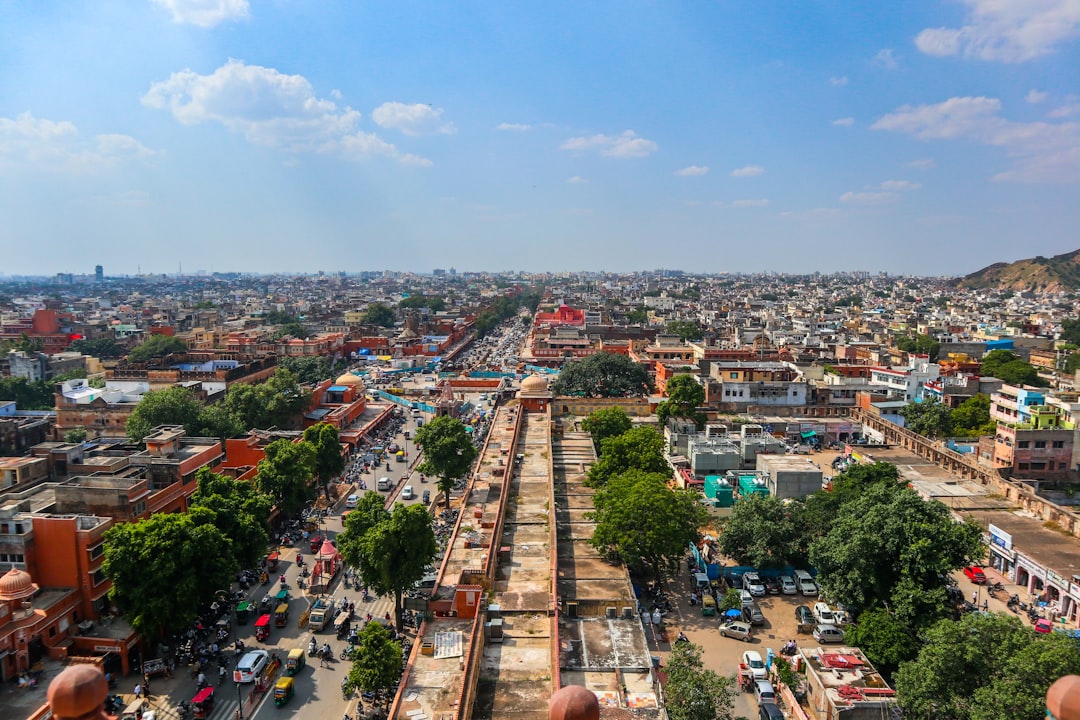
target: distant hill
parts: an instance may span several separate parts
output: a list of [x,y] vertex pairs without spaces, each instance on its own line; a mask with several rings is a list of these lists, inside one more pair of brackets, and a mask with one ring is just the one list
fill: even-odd
[[1022,291],[1064,291],[1080,289],[1080,250],[1048,258],[1041,256],[1016,261],[1012,263],[995,263],[962,278],[956,285],[971,289],[995,288]]

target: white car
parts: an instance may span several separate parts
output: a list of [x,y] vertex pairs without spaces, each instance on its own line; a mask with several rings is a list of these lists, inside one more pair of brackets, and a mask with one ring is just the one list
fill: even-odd
[[353,509],[357,507],[359,496],[356,494],[352,494],[347,497],[345,503],[345,508],[349,509]]
[[789,576],[781,576],[779,579],[782,594],[788,595],[789,594],[798,594],[798,589],[794,580]]
[[826,602],[816,602],[813,607],[813,611],[816,622],[820,625],[835,625],[835,615]]
[[767,670],[760,654],[756,651],[749,650],[743,652],[742,658],[742,662],[752,674],[755,680],[767,680]]
[[757,572],[748,572],[743,575],[743,589],[748,590],[753,597],[760,597],[766,595],[766,589]]
[[410,500],[415,497],[412,486],[406,485],[402,490],[401,496],[403,500]]
[[247,652],[241,658],[233,672],[233,678],[235,683],[247,683],[254,682],[267,666],[269,657],[267,651],[259,649]]

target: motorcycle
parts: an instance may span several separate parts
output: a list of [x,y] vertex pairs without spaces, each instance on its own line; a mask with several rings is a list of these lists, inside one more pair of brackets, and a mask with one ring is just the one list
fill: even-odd
[[319,649],[318,645],[314,637],[313,637],[309,643],[307,652],[308,656],[314,656],[318,653]]

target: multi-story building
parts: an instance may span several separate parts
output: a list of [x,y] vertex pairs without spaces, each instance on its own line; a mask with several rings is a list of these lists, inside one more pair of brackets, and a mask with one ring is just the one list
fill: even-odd
[[922,398],[926,383],[939,377],[939,366],[931,361],[925,356],[912,355],[907,366],[896,366],[888,367],[880,366],[871,368],[870,384],[884,388],[889,394],[906,402],[912,402]]
[[1005,384],[991,396],[990,414],[992,419],[998,421],[994,440],[993,463],[995,468],[1009,476],[1042,480],[1064,479],[1072,468],[1076,429],[1070,413],[1059,404],[1049,404],[1043,389]]
[[706,389],[707,402],[724,410],[742,412],[751,409],[768,409],[773,413],[785,408],[789,409],[806,407],[808,394],[806,380],[794,365],[781,362],[713,362],[711,366],[709,380]]

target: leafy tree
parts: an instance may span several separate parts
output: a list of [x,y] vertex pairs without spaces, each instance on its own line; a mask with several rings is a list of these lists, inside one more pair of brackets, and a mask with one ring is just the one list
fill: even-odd
[[284,325],[292,323],[298,323],[299,319],[296,315],[278,310],[272,310],[265,314],[262,319],[266,325]]
[[436,296],[430,296],[422,294],[414,294],[410,293],[408,297],[404,298],[398,303],[399,307],[412,309],[427,308],[433,312],[440,312],[446,308],[446,303],[443,298]]
[[326,357],[318,356],[305,356],[301,357],[291,357],[279,359],[278,366],[291,372],[296,376],[298,384],[313,385],[333,377],[333,370],[329,361]]
[[699,430],[703,428],[707,419],[704,413],[697,410],[705,403],[705,389],[692,374],[677,374],[669,381],[666,388],[667,400],[659,404],[656,413],[661,426],[666,425],[668,419],[673,417],[693,419]]
[[310,445],[302,442],[298,443],[283,438],[269,443],[265,448],[265,457],[259,461],[254,484],[259,491],[271,497],[278,508],[285,514],[292,514],[302,509],[313,498],[308,482],[313,473],[314,453]]
[[1066,319],[1062,321],[1062,331],[1059,336],[1060,340],[1076,345],[1080,345],[1080,318]]
[[703,647],[687,642],[677,642],[672,646],[666,669],[667,679],[664,688],[667,699],[667,713],[671,720],[733,720],[735,685],[733,678],[720,675],[712,670],[706,669],[702,660]]
[[113,582],[109,596],[124,613],[131,626],[145,638],[155,640],[190,626],[197,617],[197,608],[211,601],[216,591],[229,586],[238,567],[232,563],[232,541],[211,523],[198,524],[190,514],[161,513],[139,521],[114,525],[105,533],[103,571]]
[[374,302],[369,304],[364,314],[361,319],[362,324],[379,326],[388,328],[393,327],[396,321],[396,316],[393,310],[383,303],[378,302]]
[[936,361],[940,351],[940,343],[927,335],[922,334],[918,334],[913,337],[909,336],[901,336],[896,339],[896,344],[897,348],[905,352],[928,355],[931,361]]
[[52,410],[55,404],[53,386],[43,381],[30,381],[22,377],[0,377],[0,401],[14,401],[19,409],[28,410]]
[[65,432],[64,437],[64,442],[71,443],[81,443],[85,441],[87,437],[87,432],[85,427],[76,427],[78,428],[73,428]]
[[602,487],[614,477],[632,469],[636,469],[648,473],[656,473],[670,478],[671,469],[664,456],[664,438],[653,427],[639,426],[617,436],[607,438],[602,441],[600,457],[589,469],[586,483],[592,487]]
[[328,487],[331,480],[342,473],[345,467],[345,460],[343,456],[337,428],[329,423],[319,423],[305,429],[303,435],[304,442],[310,444],[313,450],[313,465],[314,473],[320,484],[325,495],[329,497]]
[[685,490],[672,490],[667,485],[667,476],[636,469],[631,469],[610,480],[594,497],[594,512],[589,515],[597,523],[590,542],[599,552],[616,552],[631,568],[647,570],[660,582],[676,572],[689,544],[697,538],[699,529],[708,522],[708,513],[700,503],[696,492]]
[[699,340],[703,337],[704,333],[703,329],[695,322],[682,320],[669,321],[665,326],[665,334],[679,336],[681,341],[694,340]]
[[1080,368],[1080,352],[1075,351],[1066,357],[1064,365],[1064,372],[1071,375],[1076,373]]
[[240,418],[222,401],[202,408],[192,432],[193,436],[202,436],[221,439],[226,439],[240,435],[250,428],[245,427]]
[[859,614],[858,623],[846,629],[845,640],[853,646],[861,648],[877,669],[890,677],[902,663],[913,659],[918,654],[920,645],[909,624],[902,621],[884,608],[872,608]]
[[373,490],[369,490],[360,497],[356,506],[345,519],[345,530],[336,537],[339,550],[349,564],[355,566],[359,565],[359,543],[363,536],[372,528],[390,518],[390,513],[385,507],[385,498],[379,493]]
[[422,473],[438,477],[437,487],[445,496],[446,509],[450,510],[450,494],[456,480],[465,476],[470,470],[478,452],[466,430],[465,425],[459,420],[445,415],[433,419],[417,430],[415,437],[416,444],[423,453],[424,459],[417,469]]
[[167,389],[145,393],[128,418],[126,425],[127,434],[133,442],[141,442],[148,435],[154,427],[161,425],[182,425],[188,434],[197,435],[202,406],[197,396],[186,387],[174,386]]
[[401,645],[391,639],[388,631],[380,622],[370,622],[365,624],[359,633],[360,644],[348,674],[349,683],[367,692],[377,693],[381,695],[387,708],[393,696],[391,691],[398,682],[402,673],[403,653]]
[[599,450],[604,439],[620,435],[630,430],[632,426],[630,418],[622,407],[616,406],[598,410],[592,413],[583,420],[582,429],[590,433],[595,447]]
[[1017,720],[1042,718],[1045,713],[1045,694],[1050,684],[1060,676],[1080,672],[1080,650],[1072,638],[1058,632],[1040,636],[1013,615],[970,613],[958,621],[942,620],[926,631],[918,658],[901,665],[894,682],[905,717],[920,720],[947,718],[959,720]]
[[741,609],[742,605],[742,599],[741,594],[738,588],[728,588],[720,600],[719,612],[723,612],[732,609]]
[[625,317],[627,324],[644,324],[648,322],[648,311],[643,307],[626,312]]
[[820,571],[820,584],[826,595],[843,602],[855,612],[877,605],[890,606],[898,589],[905,590],[904,598],[909,600],[903,608],[894,608],[901,620],[913,625],[925,624],[927,617],[909,615],[927,609],[910,602],[911,595],[936,590],[943,592],[949,573],[982,556],[985,550],[981,529],[974,521],[954,522],[947,506],[937,501],[925,501],[915,491],[899,485],[877,483],[840,507],[836,518],[827,534],[814,540],[809,547],[809,562]]
[[232,555],[238,568],[254,567],[263,554],[268,542],[268,520],[272,507],[271,498],[260,492],[249,482],[236,480],[214,473],[207,467],[202,467],[196,474],[197,489],[192,495],[189,508],[198,523],[201,518],[213,525],[232,541]]
[[296,376],[286,368],[279,367],[272,376],[263,383],[255,384],[236,384],[229,388],[222,403],[225,409],[236,416],[245,429],[279,427],[287,427],[295,417],[301,414],[310,402],[310,392],[300,386]]
[[1048,383],[1039,376],[1035,368],[1010,351],[1006,350],[994,350],[984,355],[981,362],[980,371],[981,376],[991,376],[1013,385],[1028,385],[1038,387],[1045,387]]
[[990,419],[990,397],[982,392],[968,399],[952,410],[951,421],[954,433],[959,435],[978,436],[990,434],[994,434],[997,422]]
[[274,338],[279,339],[287,336],[299,339],[306,339],[311,334],[305,326],[298,322],[293,322],[280,326],[274,333]]
[[752,494],[740,498],[723,525],[723,531],[719,538],[720,551],[726,556],[735,559],[738,564],[759,567],[781,567],[791,564],[805,564],[809,539],[806,532],[807,528],[802,516],[801,505],[794,503],[786,504],[776,497]]
[[552,385],[552,392],[556,395],[595,397],[624,397],[641,396],[650,389],[650,381],[645,368],[624,355],[602,352],[577,361],[571,362],[564,366],[557,380]]
[[952,429],[951,412],[947,406],[933,398],[918,402],[910,402],[899,412],[905,420],[906,427],[919,434],[931,438],[947,437]]
[[179,338],[172,336],[155,334],[149,337],[129,352],[127,357],[130,362],[145,362],[151,359],[163,357],[175,353],[186,352],[188,348],[187,344]]
[[434,534],[431,514],[421,505],[407,505],[397,504],[390,516],[365,529],[362,535],[353,532],[341,542],[339,549],[347,563],[357,568],[363,583],[379,595],[393,595],[397,630],[402,631],[402,595],[424,576],[426,568],[438,553],[438,544]]
[[123,349],[114,339],[108,338],[102,338],[93,340],[85,339],[81,339],[73,341],[68,349],[73,352],[79,352],[89,356],[101,358],[117,358],[123,356]]

